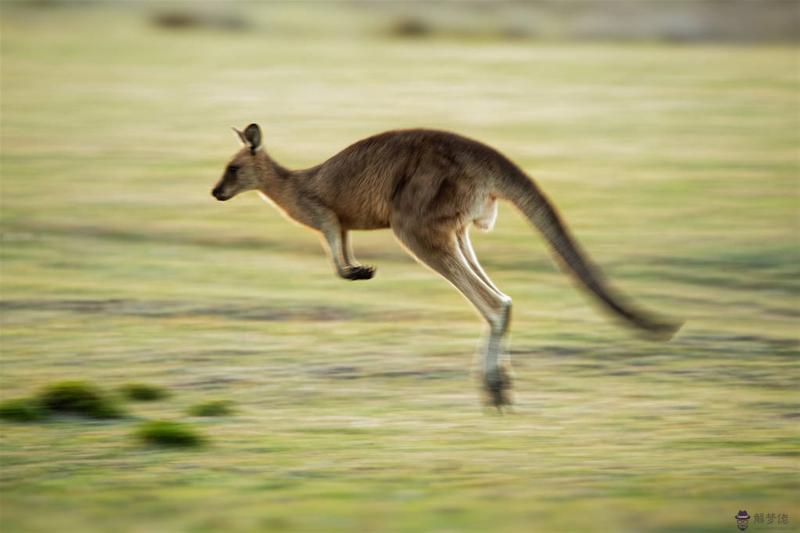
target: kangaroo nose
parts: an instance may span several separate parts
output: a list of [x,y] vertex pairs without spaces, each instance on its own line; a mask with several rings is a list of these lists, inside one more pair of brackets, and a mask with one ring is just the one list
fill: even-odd
[[216,188],[212,191],[211,195],[218,200],[221,201],[227,200],[227,199],[222,192],[220,188]]

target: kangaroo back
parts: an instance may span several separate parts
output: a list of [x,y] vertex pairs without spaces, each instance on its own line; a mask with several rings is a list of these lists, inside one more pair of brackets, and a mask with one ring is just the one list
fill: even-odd
[[609,287],[602,274],[597,267],[593,265],[571,234],[552,204],[533,182],[518,168],[498,181],[497,189],[501,196],[513,203],[543,235],[555,252],[563,267],[586,289],[600,301],[603,305],[626,323],[636,328],[647,337],[659,340],[668,340],[679,330],[683,323],[673,323],[636,308]]

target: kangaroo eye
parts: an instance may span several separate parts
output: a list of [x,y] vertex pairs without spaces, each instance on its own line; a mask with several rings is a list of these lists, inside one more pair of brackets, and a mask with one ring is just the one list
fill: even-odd
[[237,173],[240,168],[239,166],[233,165],[229,165],[227,169],[228,172],[233,173]]

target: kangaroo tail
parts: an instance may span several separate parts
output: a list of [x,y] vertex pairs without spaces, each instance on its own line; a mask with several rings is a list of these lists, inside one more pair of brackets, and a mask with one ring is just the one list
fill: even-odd
[[509,179],[498,180],[498,192],[515,205],[544,236],[555,252],[563,267],[608,309],[630,326],[634,327],[645,336],[657,340],[668,340],[683,326],[682,322],[673,322],[636,308],[609,287],[602,274],[591,262],[570,233],[553,205],[539,189],[521,170],[516,170]]

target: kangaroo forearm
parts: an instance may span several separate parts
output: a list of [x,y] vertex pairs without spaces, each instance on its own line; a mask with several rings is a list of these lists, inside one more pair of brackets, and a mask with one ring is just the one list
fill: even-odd
[[331,211],[326,219],[322,222],[321,231],[326,248],[337,273],[341,278],[351,280],[371,279],[374,275],[375,269],[372,267],[355,264],[352,259],[352,255],[348,249],[348,245],[347,232],[341,229],[340,225],[334,214]]

